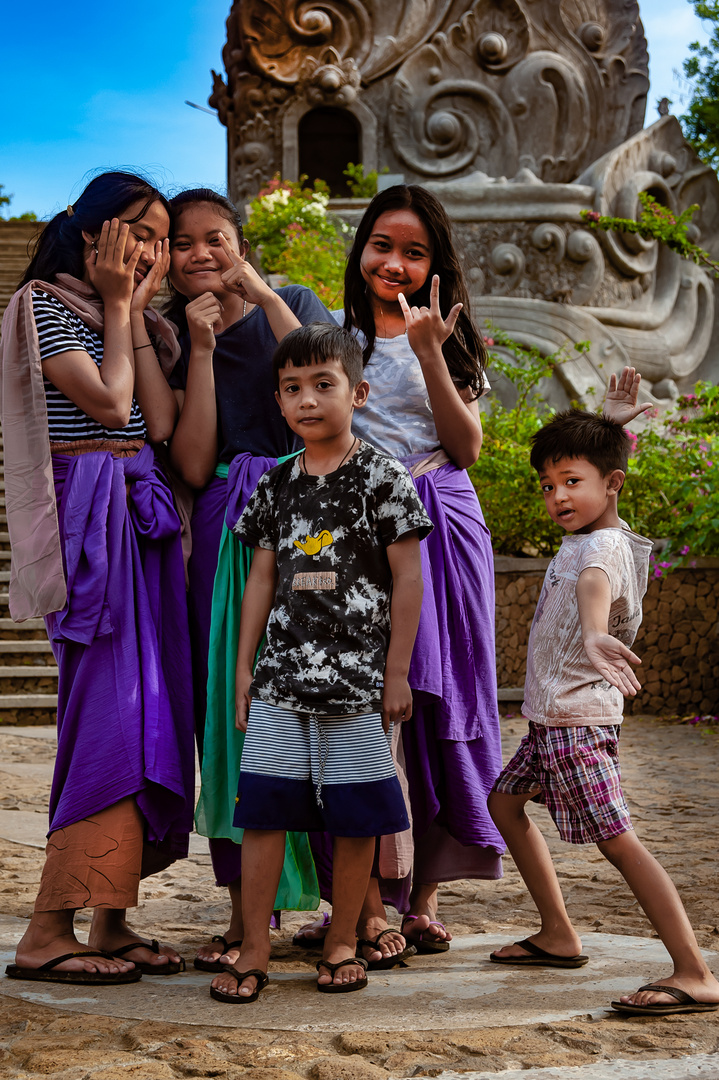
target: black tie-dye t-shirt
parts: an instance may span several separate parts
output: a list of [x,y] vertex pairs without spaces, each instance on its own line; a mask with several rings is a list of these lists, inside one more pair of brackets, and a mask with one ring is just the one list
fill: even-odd
[[433,527],[404,465],[364,443],[354,455],[335,472],[322,476],[307,475],[300,469],[300,457],[281,464],[264,475],[234,530],[246,544],[275,551],[279,576],[274,605],[267,625],[267,639],[255,672],[251,694],[275,705],[324,716],[376,710],[380,707],[390,626],[391,573],[385,548],[413,530],[423,539]]

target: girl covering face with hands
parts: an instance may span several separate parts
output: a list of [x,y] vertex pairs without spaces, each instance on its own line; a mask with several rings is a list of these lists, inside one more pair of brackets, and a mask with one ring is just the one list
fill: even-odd
[[[274,292],[247,261],[249,249],[236,208],[226,199],[208,188],[182,192],[172,200],[171,271],[172,300],[166,312],[180,328],[181,357],[171,379],[182,411],[170,449],[172,462],[184,480],[196,490],[192,524],[193,548],[189,566],[189,599],[197,732],[202,764],[202,789],[196,817],[197,831],[208,836],[217,884],[228,886],[233,909],[227,931],[199,950],[194,966],[215,972],[237,960],[243,932],[240,898],[241,832],[232,825],[243,737],[235,728],[235,661],[237,652],[239,603],[253,555],[225,525],[236,521],[263,473],[301,445],[285,423],[275,399],[271,360],[278,341],[301,323],[331,320],[329,313],[310,290],[293,284]],[[316,878],[306,840],[290,837],[278,906],[306,908],[316,905]]]
[[[188,684],[189,648],[179,521],[165,477],[150,445],[171,436],[178,409],[162,370],[170,371],[179,350],[170,326],[147,306],[157,293],[169,262],[167,204],[158,191],[141,178],[122,172],[97,176],[74,203],[44,227],[29,267],[2,320],[2,415],[5,440],[8,523],[13,549],[9,607],[16,621],[43,614],[59,670],[58,749],[51,795],[47,857],[34,913],[7,974],[22,979],[74,982],[128,982],[147,974],[171,974],[185,965],[174,949],[143,940],[125,923],[126,908],[136,905],[140,877],[186,854],[193,804],[192,699]],[[94,908],[88,950],[74,936],[74,911]]]

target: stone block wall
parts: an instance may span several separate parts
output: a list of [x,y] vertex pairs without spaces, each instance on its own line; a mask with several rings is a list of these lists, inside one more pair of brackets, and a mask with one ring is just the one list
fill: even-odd
[[[696,566],[679,569],[660,579],[651,578],[645,599],[643,622],[633,649],[643,659],[637,673],[643,688],[635,699],[626,700],[625,712],[661,715],[719,715],[719,559],[699,559]],[[515,559],[495,557],[496,618],[498,686],[517,708],[522,694],[509,694],[510,689],[522,687],[525,673],[528,635],[548,559]]]

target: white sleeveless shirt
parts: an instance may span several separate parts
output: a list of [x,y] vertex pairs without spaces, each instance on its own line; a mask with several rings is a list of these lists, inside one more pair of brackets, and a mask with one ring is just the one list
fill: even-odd
[[[407,334],[390,338],[376,338],[373,353],[365,369],[365,376],[370,385],[370,392],[366,406],[355,410],[352,426],[353,434],[386,453],[398,458],[431,453],[440,447],[428,393],[420,363],[408,342]],[[344,321],[344,310],[331,312],[340,326]],[[491,388],[485,375],[482,396]],[[361,331],[354,330],[363,346],[366,340]]]

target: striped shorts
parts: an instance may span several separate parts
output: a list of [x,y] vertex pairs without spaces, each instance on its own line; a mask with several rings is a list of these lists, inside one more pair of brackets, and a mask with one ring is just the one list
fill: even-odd
[[632,829],[630,814],[621,789],[621,777],[618,756],[619,726],[546,727],[529,721],[529,731],[495,783],[493,791],[511,795],[533,794],[533,801],[546,804],[563,840],[576,844],[595,843],[613,838]]
[[234,822],[236,827],[254,830],[324,831],[336,836],[369,837],[404,831],[410,825],[391,753],[391,731],[385,734],[379,712],[319,718],[252,699],[242,755]]

